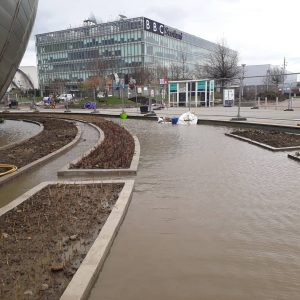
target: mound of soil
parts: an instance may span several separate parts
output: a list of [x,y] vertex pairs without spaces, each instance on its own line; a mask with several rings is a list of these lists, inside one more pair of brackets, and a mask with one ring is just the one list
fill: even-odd
[[124,184],[61,185],[48,186],[12,210],[0,216],[0,299],[6,300],[17,299],[59,299],[95,240],[111,211]]
[[275,148],[288,147],[300,146],[300,135],[287,133],[273,130],[272,131],[262,130],[252,129],[248,129],[250,130],[235,130],[231,132],[232,134],[247,138],[260,143],[266,144]]
[[53,119],[40,117],[8,115],[10,119],[22,119],[33,120],[42,123],[45,129],[37,135],[21,143],[6,149],[0,151],[0,163],[11,164],[15,165],[20,168],[53,152],[61,148],[71,142],[75,137],[77,133],[77,127],[72,122],[68,122],[64,120],[58,119]]

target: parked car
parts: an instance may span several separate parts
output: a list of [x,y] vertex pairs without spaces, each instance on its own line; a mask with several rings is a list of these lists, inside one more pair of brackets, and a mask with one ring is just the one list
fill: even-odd
[[56,98],[60,101],[66,101],[70,102],[73,98],[73,95],[71,94],[62,94],[58,97]]

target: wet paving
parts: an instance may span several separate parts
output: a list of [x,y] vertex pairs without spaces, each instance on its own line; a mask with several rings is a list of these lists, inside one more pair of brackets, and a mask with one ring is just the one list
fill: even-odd
[[228,129],[224,127],[200,126],[175,126],[146,121],[125,120],[119,122],[139,137],[141,145],[141,158],[132,201],[126,217],[90,296],[90,300],[99,299],[111,300],[196,299],[214,300],[255,299],[298,299],[300,287],[300,245],[299,241],[300,223],[300,198],[299,181],[300,171],[299,164],[288,159],[286,153],[276,153],[224,136]]
[[57,171],[64,167],[68,163],[80,156],[95,145],[97,142],[99,137],[98,135],[98,131],[94,128],[85,123],[78,123],[80,126],[82,131],[82,135],[79,142],[72,148],[66,152],[48,162],[42,166],[36,168],[23,175],[20,176],[0,187],[0,207],[1,207],[12,201],[14,199],[40,183],[45,181],[54,180],[58,180]]
[[[229,129],[224,127],[203,126],[175,126],[148,121],[124,120],[112,119],[126,127],[139,138],[141,145],[141,153],[139,169],[132,201],[123,224],[91,294],[89,299],[122,300],[185,299],[225,300],[246,299],[298,299],[300,287],[300,245],[299,241],[300,223],[299,163],[287,159],[286,153],[276,153],[224,136]],[[40,182],[57,179],[56,172],[68,162],[76,158],[96,143],[98,136],[96,130],[82,123],[83,135],[78,145],[59,157],[0,188],[0,206],[4,205]]]
[[[42,129],[39,125],[28,122],[13,120],[5,120],[4,123],[0,123],[0,147],[1,147],[14,143],[22,141],[31,137],[39,133]],[[1,162],[1,157],[0,159],[0,164]]]

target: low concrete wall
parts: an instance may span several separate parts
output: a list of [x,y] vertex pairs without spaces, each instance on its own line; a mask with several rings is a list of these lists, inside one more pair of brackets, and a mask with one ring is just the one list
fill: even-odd
[[[57,172],[58,176],[65,177],[119,177],[131,175],[136,175],[138,167],[140,155],[140,144],[138,138],[135,136],[133,136],[135,147],[134,154],[129,168],[117,169],[70,169],[70,164],[75,164],[83,158],[81,157],[73,161],[69,164],[65,166]],[[104,139],[104,135],[103,131],[95,126],[100,133],[100,138],[96,145],[90,150],[83,155],[86,156],[96,148]]]
[[277,131],[293,133],[299,134],[300,132],[300,127],[288,125],[282,125],[278,124],[274,125],[275,124],[259,123],[250,122],[236,121],[215,120],[203,119],[198,119],[198,125],[202,125],[200,124],[206,125],[223,126],[236,128],[252,128],[266,130],[277,130]]
[[89,251],[69,284],[60,299],[65,300],[87,299],[88,296],[110,250],[114,239],[123,221],[130,203],[132,196],[134,184],[134,180],[111,180],[107,181],[52,181],[44,182],[33,188],[5,206],[0,209],[0,216],[13,209],[22,203],[45,187],[52,184],[87,184],[124,183],[124,186],[109,216]]
[[229,136],[249,143],[275,152],[282,151],[291,151],[300,149],[300,146],[292,147],[284,147],[278,148],[270,146],[266,144],[260,143],[256,141],[252,140],[248,138],[243,137],[236,135],[228,133],[225,133],[226,136]]
[[4,176],[0,178],[0,186],[5,183],[6,183],[11,180],[12,180],[18,176],[25,173],[42,164],[54,158],[70,149],[72,147],[79,142],[82,133],[81,130],[80,126],[76,125],[78,131],[76,136],[73,141],[61,148],[27,165],[19,169],[15,172]]
[[[95,282],[112,245],[114,239],[122,223],[128,208],[132,196],[134,184],[134,180],[127,180],[123,181],[98,181],[104,183],[120,183],[124,182],[125,184],[113,209],[97,238],[71,281],[61,297],[60,300],[79,300],[87,299],[90,292]],[[84,181],[80,184],[99,183],[96,181]]]

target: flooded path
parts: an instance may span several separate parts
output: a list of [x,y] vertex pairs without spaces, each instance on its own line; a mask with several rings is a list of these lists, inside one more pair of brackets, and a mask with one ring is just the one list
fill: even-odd
[[299,185],[300,171],[299,164],[286,158],[287,153],[274,153],[225,136],[227,128],[207,126],[186,127],[182,126],[161,125],[154,122],[127,120],[122,124],[139,137],[141,145],[141,158],[132,201],[126,217],[103,268],[99,278],[90,295],[90,300],[99,299],[111,300],[196,299],[215,300],[298,299],[300,287],[300,192]]
[[[6,145],[22,141],[31,137],[39,133],[42,129],[39,125],[28,122],[21,121],[15,120],[5,120],[4,123],[0,123],[0,147],[6,146]],[[1,162],[1,157],[0,159],[0,164]]]
[[50,161],[49,161],[44,165],[37,167],[25,174],[20,176],[4,185],[0,187],[0,207],[5,205],[14,199],[27,191],[33,187],[44,181],[54,180],[58,180],[57,171],[67,164],[81,155],[89,149],[95,145],[98,140],[98,131],[94,128],[84,123],[78,123],[80,126],[82,131],[82,135],[79,142],[71,149]]

